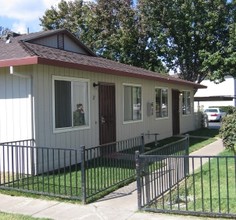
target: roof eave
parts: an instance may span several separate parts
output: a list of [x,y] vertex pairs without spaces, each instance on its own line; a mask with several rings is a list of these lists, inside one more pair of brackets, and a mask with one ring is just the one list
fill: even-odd
[[38,64],[38,58],[40,57],[36,56],[32,56],[30,57],[18,58],[12,59],[0,60],[0,67],[19,66],[29,65]]
[[101,67],[94,66],[82,64],[73,63],[48,59],[36,56],[31,56],[33,57],[27,57],[15,59],[3,60],[0,61],[0,67],[19,66],[29,65],[40,64],[56,66],[70,68],[79,69],[81,70],[95,72],[109,74],[122,76],[139,78],[144,79],[152,80],[156,80],[167,83],[182,85],[186,85],[191,86],[195,89],[203,88],[207,88],[206,86],[182,80],[177,80],[171,77],[159,77],[154,75],[150,75],[144,74],[145,75],[138,74],[131,72],[122,71],[109,68]]
[[86,71],[97,72],[107,74],[117,75],[122,76],[139,78],[144,79],[153,80],[157,80],[159,81],[173,84],[186,85],[192,86],[195,89],[204,88],[208,88],[206,86],[192,82],[183,80],[177,80],[171,77],[166,78],[164,77],[160,77],[152,75],[145,75],[137,74],[129,72],[112,69],[107,68],[103,67],[92,66],[88,65],[73,63],[60,61],[47,59],[43,58],[39,58],[39,64],[51,65],[56,66],[72,68],[74,68]]

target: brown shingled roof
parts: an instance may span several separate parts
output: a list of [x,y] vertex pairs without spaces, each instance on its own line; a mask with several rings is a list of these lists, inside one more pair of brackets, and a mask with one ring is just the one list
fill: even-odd
[[[57,33],[63,32],[67,34],[73,38],[73,37],[68,31],[64,30],[56,30],[52,31],[33,33],[32,34],[19,36],[11,39],[11,43],[6,43],[0,39],[0,67],[7,66],[23,65],[36,64],[45,64],[64,67],[73,68],[90,71],[110,74],[127,76],[139,78],[143,78],[178,84],[190,85],[196,88],[205,88],[204,86],[191,82],[179,79],[169,76],[162,75],[151,71],[129,65],[123,64],[96,56],[91,52],[90,56],[67,51],[31,43],[33,39],[48,36]],[[85,47],[78,39],[79,43]]]

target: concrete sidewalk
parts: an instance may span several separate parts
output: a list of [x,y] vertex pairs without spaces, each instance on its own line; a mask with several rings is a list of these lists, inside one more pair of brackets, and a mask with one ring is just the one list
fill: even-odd
[[[184,216],[161,214],[153,213],[137,212],[137,201],[136,182],[122,188],[110,194],[96,202],[86,205],[82,205],[63,202],[56,201],[52,200],[45,200],[37,199],[26,197],[21,197],[11,196],[0,194],[0,211],[4,212],[13,213],[17,213],[22,214],[29,215],[33,217],[37,217],[53,219],[60,220],[80,220],[111,220],[141,220],[146,219],[150,220],[157,219],[164,220],[171,219],[175,220],[186,219],[201,219],[198,217]],[[220,153],[224,148],[221,140],[220,139],[191,154],[192,155],[216,155]]]

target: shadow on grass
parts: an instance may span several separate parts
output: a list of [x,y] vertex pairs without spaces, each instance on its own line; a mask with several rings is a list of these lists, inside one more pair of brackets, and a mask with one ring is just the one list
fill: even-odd
[[[190,135],[189,150],[190,153],[195,151],[215,141],[219,134],[219,129],[212,129],[206,128],[202,128],[197,130],[188,132],[182,135],[188,134]],[[154,149],[159,148],[167,144],[169,144],[179,140],[183,138],[182,136],[174,136],[160,140],[158,140],[158,144],[156,147],[154,142],[150,143],[145,145],[145,151],[149,151]]]

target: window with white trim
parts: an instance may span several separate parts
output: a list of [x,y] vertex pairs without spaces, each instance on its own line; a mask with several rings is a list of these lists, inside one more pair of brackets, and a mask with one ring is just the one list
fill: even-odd
[[156,110],[156,118],[161,118],[168,117],[168,89],[166,88],[156,88],[155,90],[155,94]]
[[60,129],[77,128],[90,126],[89,125],[89,81],[84,79],[71,78],[63,77],[53,77],[53,84],[54,92],[53,90],[54,110],[54,129]]
[[131,85],[124,85],[124,121],[137,121],[142,119],[142,97],[142,91],[141,86]]
[[183,91],[182,94],[182,114],[185,115],[191,114],[191,98],[190,91]]

